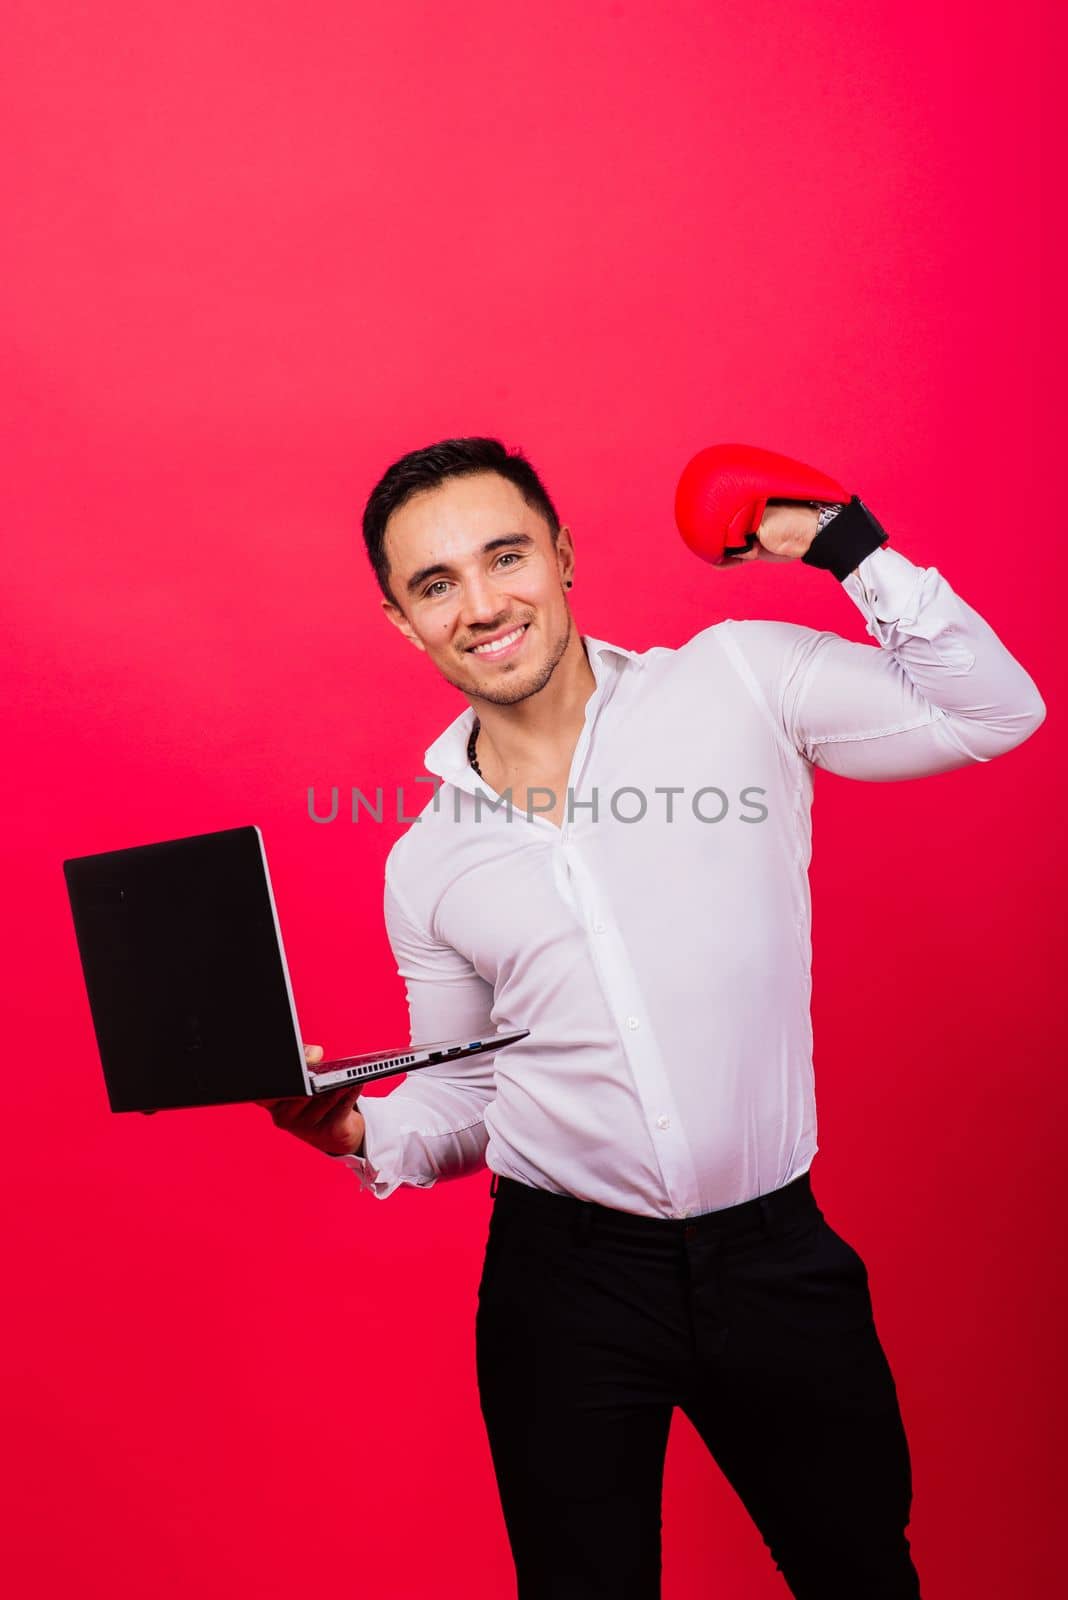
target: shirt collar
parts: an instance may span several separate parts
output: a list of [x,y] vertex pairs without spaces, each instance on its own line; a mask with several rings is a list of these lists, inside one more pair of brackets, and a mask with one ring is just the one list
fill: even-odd
[[[476,713],[469,705],[439,736],[425,752],[424,761],[428,771],[446,781],[473,792],[480,781],[468,762],[467,746]],[[638,652],[587,636],[582,636],[596,685],[592,699],[598,699],[606,678],[612,671],[621,669],[624,659],[637,659]]]

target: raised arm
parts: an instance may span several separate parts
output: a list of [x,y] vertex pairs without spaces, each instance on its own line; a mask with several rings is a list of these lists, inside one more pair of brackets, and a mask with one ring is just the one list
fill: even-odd
[[[386,1199],[401,1183],[426,1188],[441,1180],[457,1178],[482,1168],[488,1137],[482,1115],[495,1094],[493,1052],[415,1070],[389,1095],[359,1099],[366,1129],[364,1143],[358,1154],[333,1158],[347,1163],[377,1198]],[[401,898],[387,867],[384,907],[386,927],[399,975],[406,981],[411,1043],[426,1044],[464,1036],[476,1038],[493,1031],[493,989],[458,952],[433,940]]]
[[1033,680],[982,617],[959,596],[936,568],[919,568],[894,548],[880,548],[865,558],[841,585],[866,617],[866,628],[880,648],[848,641],[836,635],[781,622],[736,622],[728,625],[788,741],[815,766],[862,781],[892,781],[920,777],[995,758],[1025,741],[1044,721],[1045,705]]

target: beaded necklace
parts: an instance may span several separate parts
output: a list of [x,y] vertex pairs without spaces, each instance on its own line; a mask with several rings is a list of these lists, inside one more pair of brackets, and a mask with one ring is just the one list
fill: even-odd
[[476,716],[467,745],[467,755],[469,763],[477,775],[481,778],[482,774],[477,758],[475,750],[477,740],[480,729],[480,721]]

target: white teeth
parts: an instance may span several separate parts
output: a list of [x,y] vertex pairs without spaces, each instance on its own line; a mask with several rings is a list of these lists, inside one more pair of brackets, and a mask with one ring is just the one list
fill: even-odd
[[473,647],[473,653],[481,653],[486,654],[495,653],[507,647],[521,636],[525,628],[521,627],[500,639],[480,646]]

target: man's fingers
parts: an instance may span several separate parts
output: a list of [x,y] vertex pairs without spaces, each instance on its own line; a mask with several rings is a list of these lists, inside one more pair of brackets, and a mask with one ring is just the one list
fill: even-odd
[[327,1121],[331,1119],[344,1104],[346,1099],[351,1100],[347,1110],[355,1109],[355,1104],[358,1097],[358,1089],[354,1095],[351,1086],[343,1086],[339,1089],[326,1096],[316,1097],[317,1100],[327,1102],[323,1107],[322,1114],[309,1119],[311,1126],[317,1128]]
[[266,1105],[277,1124],[291,1131],[302,1132],[316,1129],[333,1117],[346,1100],[353,1096],[352,1085],[342,1085],[323,1094],[304,1097],[288,1098],[259,1103]]

